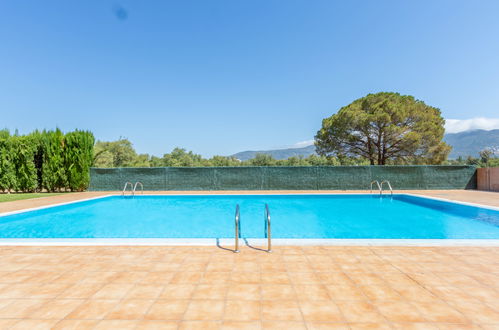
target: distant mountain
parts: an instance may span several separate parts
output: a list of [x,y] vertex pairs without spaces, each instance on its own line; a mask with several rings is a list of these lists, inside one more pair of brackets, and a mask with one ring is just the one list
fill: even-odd
[[457,133],[449,133],[444,136],[444,141],[453,147],[453,148],[448,158],[454,159],[460,156],[464,157],[471,156],[477,157],[480,151],[488,148],[493,150],[498,157],[499,155],[499,128],[494,130],[474,130]]
[[[454,159],[460,156],[464,157],[471,156],[477,157],[479,152],[484,149],[489,148],[495,151],[496,155],[499,155],[499,129],[494,130],[475,130],[456,133],[449,133],[444,136],[444,141],[453,147],[449,158]],[[315,153],[315,146],[311,145],[306,147],[270,150],[252,151],[245,151],[237,153],[231,156],[244,161],[253,158],[254,158],[257,153],[268,154],[279,160],[288,158],[294,156],[298,156],[307,157]]]
[[274,158],[279,160],[286,159],[290,157],[297,156],[307,157],[315,153],[315,148],[314,144],[309,146],[300,148],[293,148],[272,150],[250,151],[245,151],[237,153],[231,156],[243,161],[254,158],[258,154],[269,154]]

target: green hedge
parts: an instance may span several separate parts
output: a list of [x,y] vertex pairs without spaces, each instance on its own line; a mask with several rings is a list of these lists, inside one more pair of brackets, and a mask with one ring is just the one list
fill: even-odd
[[295,167],[270,166],[266,167],[190,167],[136,168],[90,168],[90,190],[101,191],[112,191],[121,190],[127,181],[134,183],[138,181],[142,182],[145,190],[320,190],[328,190],[369,189],[371,180],[389,180],[394,189],[476,189],[476,170],[474,166],[317,166]]
[[64,190],[81,191],[87,188],[90,180],[89,171],[93,158],[93,152],[94,138],[91,132],[78,130],[64,134],[61,130],[57,129],[53,131],[34,132],[23,136],[16,134],[12,135],[6,130],[0,131],[0,191],[32,192],[44,189],[51,192]]

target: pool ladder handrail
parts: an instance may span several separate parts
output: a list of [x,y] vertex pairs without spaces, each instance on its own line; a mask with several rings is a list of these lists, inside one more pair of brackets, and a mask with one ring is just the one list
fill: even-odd
[[374,192],[373,191],[373,185],[375,182],[377,186],[379,191],[380,195],[382,194],[382,187],[379,182],[378,180],[375,180],[370,183],[370,193]]
[[239,252],[239,242],[240,216],[240,209],[239,204],[236,205],[235,220],[235,247],[234,252],[237,253]]
[[272,252],[271,239],[271,218],[269,209],[268,204],[265,204],[265,213],[264,211],[265,216],[266,228],[266,232],[267,236],[268,244],[267,252]]
[[381,183],[381,188],[382,188],[384,183],[386,183],[390,191],[391,195],[393,195],[393,190],[391,185],[389,181],[387,180],[383,180]]
[[126,182],[122,192],[122,196],[124,196],[127,188],[129,184],[131,188],[132,189],[131,192],[131,196],[135,195],[134,194],[134,190],[133,185],[131,182]]
[[138,185],[140,184],[141,190],[141,194],[144,194],[144,188],[142,183],[140,182],[136,182],[133,188],[133,194],[131,195],[135,195],[136,190]]

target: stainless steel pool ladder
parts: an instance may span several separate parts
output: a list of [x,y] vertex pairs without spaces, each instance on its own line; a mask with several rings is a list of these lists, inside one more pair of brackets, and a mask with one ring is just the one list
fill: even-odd
[[264,211],[266,226],[266,232],[268,243],[267,253],[268,252],[272,252],[271,239],[271,220],[270,213],[269,209],[268,204],[265,204],[265,213]]
[[370,183],[370,193],[374,192],[373,191],[373,185],[375,182],[377,186],[379,191],[380,195],[382,194],[382,187],[379,182],[378,180],[375,180]]
[[393,195],[393,190],[391,185],[389,181],[387,180],[385,180],[381,182],[381,189],[382,191],[383,184],[386,183],[390,191],[391,195]]
[[142,183],[140,182],[136,182],[133,188],[132,196],[133,194],[134,196],[138,185],[140,185],[141,189],[141,193],[143,194],[144,192],[144,188]]
[[236,205],[235,220],[235,247],[234,252],[237,253],[239,252],[239,238],[240,220],[240,211],[239,204]]
[[127,188],[129,184],[130,186],[132,190],[131,189],[131,193],[132,197],[134,195],[134,191],[133,184],[130,182],[126,182],[122,192],[122,196],[124,196]]

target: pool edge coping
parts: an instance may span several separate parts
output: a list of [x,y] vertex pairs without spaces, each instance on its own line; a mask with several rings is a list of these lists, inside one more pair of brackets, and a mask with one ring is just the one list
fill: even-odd
[[40,210],[55,207],[61,206],[78,203],[93,200],[105,198],[113,196],[118,196],[116,195],[108,194],[110,195],[105,195],[86,198],[72,201],[64,202],[39,206],[36,207],[17,210],[4,212],[0,213],[0,218],[6,216],[22,213]]
[[[0,239],[0,246],[216,246],[230,248],[234,245],[234,238],[223,238],[219,239],[215,238],[80,238],[58,239],[57,238],[17,239]],[[435,246],[450,247],[454,246],[459,247],[471,246],[476,247],[499,247],[499,239],[283,239],[272,239],[272,246],[397,246],[430,247]],[[242,238],[243,244],[249,247],[255,246],[259,247],[267,245],[267,239],[263,238]]]

